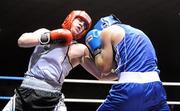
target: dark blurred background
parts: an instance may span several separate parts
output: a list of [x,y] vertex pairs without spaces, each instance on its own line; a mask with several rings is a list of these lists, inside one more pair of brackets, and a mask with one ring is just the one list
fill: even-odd
[[[17,76],[22,77],[27,68],[30,55],[32,52],[33,48],[25,49],[17,47],[17,40],[22,33],[26,32],[30,32],[43,27],[52,30],[60,27],[60,25],[68,14],[75,9],[79,9],[87,11],[91,16],[93,20],[93,25],[98,18],[114,13],[123,23],[131,25],[140,29],[144,31],[151,39],[156,50],[159,61],[159,67],[161,71],[160,77],[163,82],[179,82],[180,80],[179,74],[180,54],[180,38],[179,34],[180,30],[180,0],[109,0],[111,1],[103,0],[1,0],[0,5],[0,45],[1,49],[0,54],[0,76]],[[66,97],[66,98],[70,98],[103,99],[105,98],[111,85],[82,84],[73,83],[65,83],[63,87],[63,91]],[[20,85],[21,81],[14,81],[0,80],[0,96],[12,96],[14,93],[14,89]],[[66,104],[69,110],[70,111],[94,111],[101,104],[93,103],[75,103],[67,102]],[[96,79],[89,74],[80,66],[76,67],[78,68],[72,70],[70,74],[67,78],[74,79]],[[175,87],[165,86],[167,93],[168,97],[168,101],[180,101],[180,87]],[[0,100],[0,109],[2,109],[7,102],[6,100]],[[180,110],[179,106],[175,105],[171,105],[172,110],[176,111]]]

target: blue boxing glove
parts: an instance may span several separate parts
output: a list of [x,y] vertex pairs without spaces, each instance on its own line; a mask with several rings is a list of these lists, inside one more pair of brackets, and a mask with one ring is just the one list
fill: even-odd
[[96,29],[92,29],[94,30],[89,31],[86,36],[85,39],[86,44],[89,48],[94,56],[95,56],[100,53],[101,53],[101,44],[102,46],[100,35],[101,31]]

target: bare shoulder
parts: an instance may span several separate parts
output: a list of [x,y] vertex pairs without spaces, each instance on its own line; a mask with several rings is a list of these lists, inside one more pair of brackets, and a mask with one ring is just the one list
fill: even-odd
[[117,34],[121,34],[121,35],[125,33],[124,29],[121,27],[117,25],[113,25],[109,27],[104,29],[102,32],[103,33]]
[[88,47],[87,49],[86,45],[78,43],[76,44],[74,44],[70,45],[69,52],[68,50],[68,55],[72,64],[73,64],[73,68],[74,67],[79,64],[80,64],[81,61],[83,57],[84,57],[89,54]]
[[73,56],[71,57],[73,58],[80,57],[84,55],[84,53],[87,49],[86,45],[78,43],[76,44],[74,44],[70,45],[69,51],[69,55]]
[[121,41],[125,35],[125,30],[121,27],[117,25],[113,25],[109,27],[104,29],[101,34],[104,38],[104,39],[108,38],[111,39],[111,40],[114,44],[115,45]]
[[77,44],[72,44],[70,47],[70,48],[80,50],[86,49],[88,47],[86,45],[79,43],[75,43]]

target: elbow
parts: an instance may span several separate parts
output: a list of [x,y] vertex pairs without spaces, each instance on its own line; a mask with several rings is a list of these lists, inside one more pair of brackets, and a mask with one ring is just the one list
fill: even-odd
[[96,64],[96,65],[101,72],[104,73],[109,73],[111,71],[111,67],[107,66],[109,65],[103,64]]
[[20,37],[17,42],[17,43],[19,47],[23,47],[23,41]]
[[25,33],[21,35],[18,40],[17,43],[19,47],[25,47],[26,41],[25,37],[26,37],[27,34]]
[[24,43],[25,45],[23,38],[19,38],[17,42],[17,43],[19,47],[24,47],[25,46]]
[[100,65],[96,64],[96,65],[98,68],[102,73],[106,72],[106,70],[104,66],[102,65]]

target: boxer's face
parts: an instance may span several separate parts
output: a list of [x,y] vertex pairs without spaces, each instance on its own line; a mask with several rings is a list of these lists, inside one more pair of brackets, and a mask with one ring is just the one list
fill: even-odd
[[72,21],[71,30],[72,34],[75,36],[81,33],[85,30],[86,26],[85,22],[81,19],[79,18],[75,18],[73,22]]

